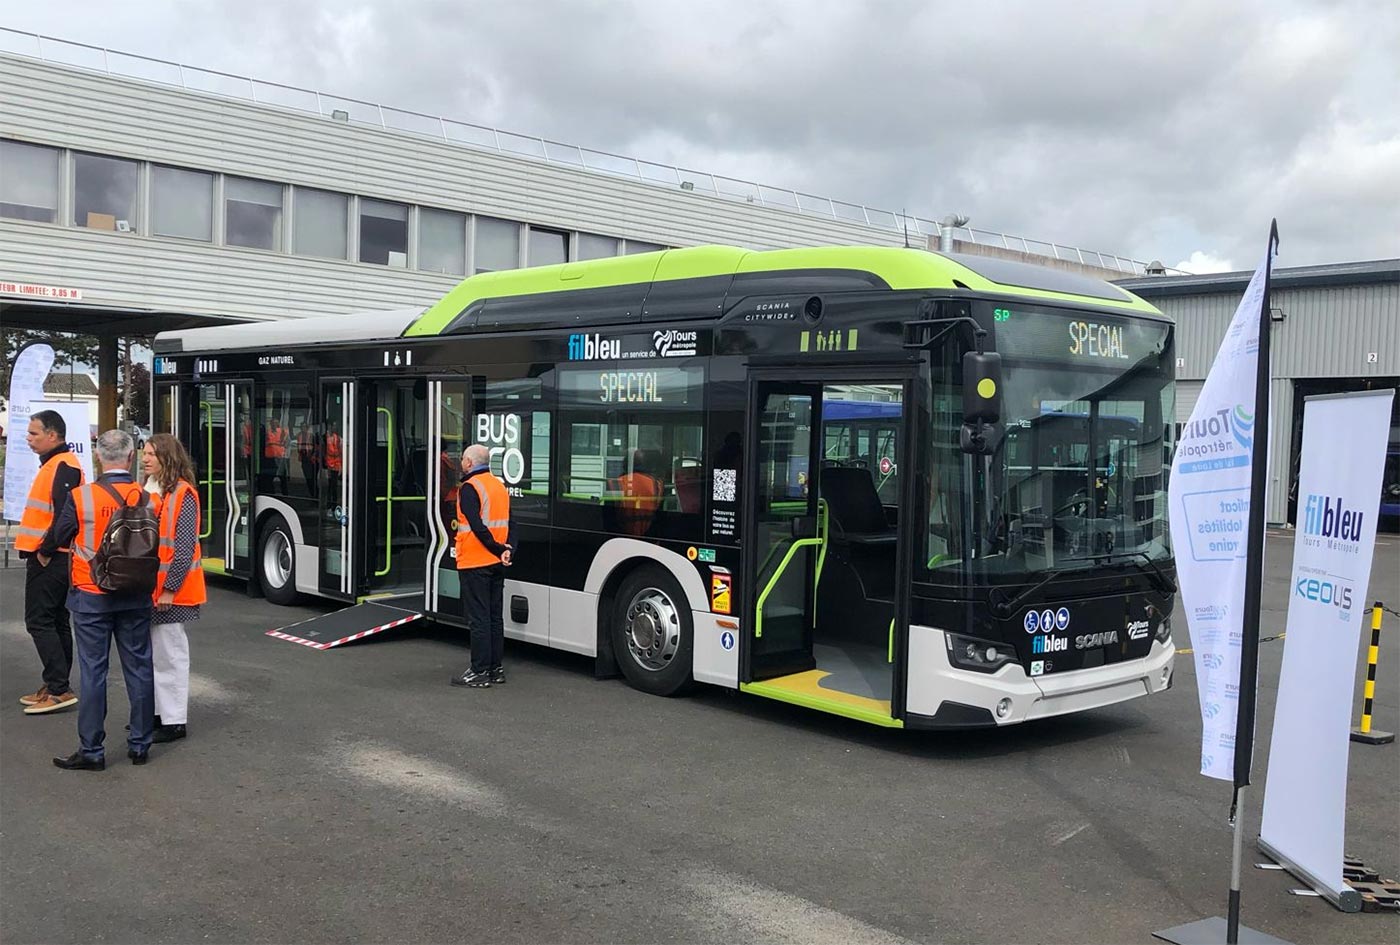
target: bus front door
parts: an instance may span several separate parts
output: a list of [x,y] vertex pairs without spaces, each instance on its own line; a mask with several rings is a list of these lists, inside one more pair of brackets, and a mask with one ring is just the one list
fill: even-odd
[[822,557],[816,485],[812,478],[818,469],[821,395],[820,384],[756,381],[750,400],[753,412],[749,420],[752,463],[746,492],[750,496],[746,527],[747,575],[745,600],[750,602],[752,617],[747,649],[747,680],[757,680],[803,672],[814,668],[813,639],[816,578]]

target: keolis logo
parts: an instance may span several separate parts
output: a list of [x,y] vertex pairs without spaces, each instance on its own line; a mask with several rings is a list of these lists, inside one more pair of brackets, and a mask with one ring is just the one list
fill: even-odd
[[1364,512],[1343,509],[1343,498],[1309,494],[1305,503],[1304,520],[1304,534],[1348,541],[1360,541]]

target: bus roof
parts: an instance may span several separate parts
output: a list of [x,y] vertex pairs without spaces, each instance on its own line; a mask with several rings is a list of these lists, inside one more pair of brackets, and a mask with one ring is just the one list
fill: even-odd
[[239,348],[297,346],[309,344],[352,341],[391,340],[399,337],[423,313],[420,308],[354,313],[248,324],[224,325],[162,332],[157,335],[152,349],[158,354],[185,351],[207,351]]
[[[404,333],[406,337],[450,333],[454,322],[476,304],[494,300],[666,283],[674,290],[687,280],[707,280],[710,292],[722,292],[746,276],[791,274],[796,282],[820,273],[859,276],[866,288],[970,290],[1057,302],[1103,306],[1142,314],[1161,315],[1155,307],[1115,285],[1077,273],[992,257],[936,253],[918,249],[854,246],[752,251],[730,246],[713,245],[532,268],[488,273],[469,277],[430,307]],[[765,291],[780,293],[786,288],[774,283],[765,285]]]

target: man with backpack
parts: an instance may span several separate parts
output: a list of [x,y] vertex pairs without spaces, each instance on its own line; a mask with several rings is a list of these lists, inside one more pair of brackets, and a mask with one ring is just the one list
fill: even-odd
[[54,539],[71,546],[71,585],[68,597],[81,683],[78,712],[80,749],[67,757],[52,759],[55,766],[67,770],[103,771],[108,661],[111,644],[115,640],[130,704],[128,755],[133,764],[146,764],[153,734],[154,690],[150,628],[153,594],[159,571],[159,500],[134,481],[130,471],[134,454],[133,438],[121,430],[111,430],[99,435],[95,451],[104,471],[96,482],[77,488],[54,526]]

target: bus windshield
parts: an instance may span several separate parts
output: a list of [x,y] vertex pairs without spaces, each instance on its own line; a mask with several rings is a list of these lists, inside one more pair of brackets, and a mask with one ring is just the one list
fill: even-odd
[[[959,503],[963,522],[953,522],[945,500],[946,539],[938,546],[938,528],[931,522],[931,536],[929,570],[957,567],[959,579],[997,584],[1027,582],[1048,571],[1078,571],[1127,560],[1158,562],[1172,557],[1167,530],[1166,486],[1172,450],[1175,415],[1171,329],[1167,322],[1043,311],[998,309],[997,347],[1003,356],[1003,434],[991,456],[954,456],[951,448],[934,452],[934,467],[946,465],[942,481],[967,488]],[[962,466],[957,477],[946,474],[949,461]]]

